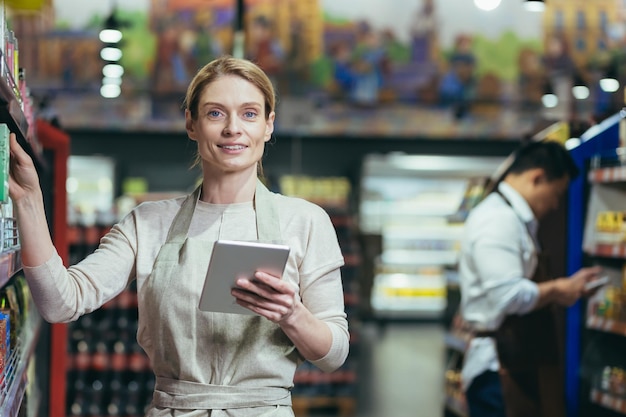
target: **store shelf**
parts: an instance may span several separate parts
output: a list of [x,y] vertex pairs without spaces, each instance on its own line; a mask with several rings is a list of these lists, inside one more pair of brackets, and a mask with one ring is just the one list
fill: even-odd
[[609,167],[599,168],[591,170],[588,174],[588,181],[592,183],[603,183],[622,182],[626,182],[626,166],[616,166],[614,167]]
[[356,406],[356,402],[355,398],[351,396],[345,397],[325,397],[321,396],[309,397],[298,397],[294,396],[292,400],[293,405],[292,406],[295,414],[304,416],[313,414],[316,409],[325,409],[332,408],[337,410],[335,415],[343,417],[349,417],[355,415]]
[[626,259],[626,243],[597,243],[588,250],[587,251],[589,255],[600,257],[604,257],[620,259]]
[[42,322],[42,320],[36,309],[32,307],[28,314],[28,319],[21,331],[12,353],[6,362],[4,370],[1,377],[2,382],[0,385],[0,416],[7,417],[17,416],[19,411],[28,381],[27,378],[27,370],[30,359],[33,356]]
[[616,397],[603,392],[597,389],[592,389],[590,397],[591,402],[622,414],[626,415],[626,399]]
[[28,121],[14,92],[10,85],[15,83],[12,79],[4,78],[0,80],[0,121],[8,126],[11,132],[15,133],[20,144],[33,159],[38,168],[46,167],[42,155],[41,148],[38,143],[34,142],[34,135],[29,134],[29,128]]
[[6,252],[0,253],[0,287],[4,286],[14,274],[22,268],[21,257],[21,252],[18,250],[12,250]]
[[623,322],[596,316],[588,315],[586,323],[588,328],[600,331],[626,336],[626,322]]

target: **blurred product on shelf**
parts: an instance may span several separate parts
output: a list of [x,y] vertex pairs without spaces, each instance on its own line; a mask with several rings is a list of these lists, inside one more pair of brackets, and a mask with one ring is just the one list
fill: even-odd
[[327,209],[336,208],[347,208],[349,203],[349,198],[351,190],[351,185],[349,179],[345,177],[318,177],[287,175],[282,175],[279,180],[279,186],[283,194],[302,198],[318,204]]
[[595,241],[598,243],[618,244],[626,242],[626,230],[625,211],[613,211],[605,210],[597,213],[595,225]]
[[19,412],[25,412],[30,402],[31,409],[36,410],[37,398],[40,394],[37,388],[33,386],[35,380],[34,373],[34,358],[30,358],[37,342],[41,323],[41,319],[30,301],[31,295],[22,273],[16,273],[6,282],[0,291],[0,415],[16,416]]

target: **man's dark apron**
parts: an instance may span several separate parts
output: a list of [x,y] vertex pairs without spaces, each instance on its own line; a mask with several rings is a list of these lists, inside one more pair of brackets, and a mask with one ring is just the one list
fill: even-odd
[[[500,364],[500,377],[508,417],[565,417],[561,342],[558,336],[556,306],[550,305],[521,316],[508,316],[494,335]],[[545,282],[551,279],[548,274],[548,260],[545,255],[539,254],[537,267],[532,280],[537,283]],[[510,203],[502,196],[506,203]]]

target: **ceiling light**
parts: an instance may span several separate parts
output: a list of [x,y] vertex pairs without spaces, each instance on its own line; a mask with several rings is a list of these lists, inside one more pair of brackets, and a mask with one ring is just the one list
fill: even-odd
[[116,78],[117,78],[121,77],[124,73],[124,69],[121,65],[115,64],[108,64],[103,67],[103,68],[102,72],[105,77]]
[[544,0],[525,0],[524,4],[524,8],[528,11],[535,12],[543,12],[545,9],[545,4]]
[[103,43],[112,44],[118,43],[122,38],[122,32],[117,29],[103,29],[99,34],[99,38]]
[[101,58],[105,61],[109,61],[113,62],[118,61],[122,58],[122,51],[118,48],[110,47],[106,47],[101,50],[100,54]]
[[482,10],[489,11],[493,10],[499,6],[501,2],[501,0],[474,0],[474,3],[476,7]]
[[544,91],[541,100],[544,107],[549,108],[553,108],[557,106],[559,101],[557,96],[554,92],[551,84],[549,80],[544,83]]
[[100,90],[101,96],[105,98],[114,98],[118,97],[121,93],[121,89],[120,86],[112,84],[107,84],[102,86]]
[[607,71],[599,81],[600,88],[605,92],[612,93],[616,92],[619,88],[620,84],[617,78],[617,65],[615,62],[611,62],[608,67]]
[[579,100],[583,100],[589,97],[590,93],[589,89],[581,75],[577,72],[574,77],[574,81],[572,89],[572,93],[575,98]]
[[599,82],[601,88],[603,92],[613,93],[619,90],[620,85],[618,80],[614,78],[602,78]]

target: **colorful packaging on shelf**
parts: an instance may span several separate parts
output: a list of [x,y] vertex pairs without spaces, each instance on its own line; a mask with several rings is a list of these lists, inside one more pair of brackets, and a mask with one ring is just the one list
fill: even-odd
[[11,331],[10,324],[10,311],[0,309],[0,383],[4,382],[3,381],[1,376],[3,375],[5,369],[5,365],[9,357],[11,352],[10,345],[11,341],[10,332]]
[[8,125],[0,122],[0,203],[4,204],[8,203],[9,198],[9,194],[8,190],[9,186],[9,146],[9,139],[10,131]]
[[7,285],[0,291],[0,311],[5,312],[9,315],[10,321],[10,349],[14,348],[17,342],[17,338],[20,327],[21,314],[19,308],[16,291],[14,285]]

